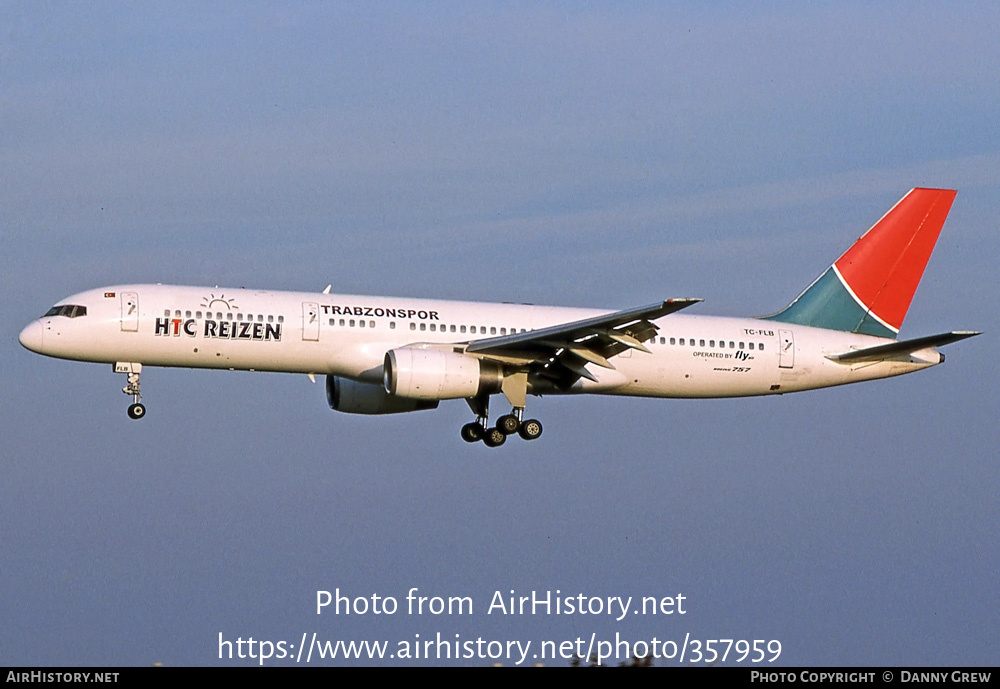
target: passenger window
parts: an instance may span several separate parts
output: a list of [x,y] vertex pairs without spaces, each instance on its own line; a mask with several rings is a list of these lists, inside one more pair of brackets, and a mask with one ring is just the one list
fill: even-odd
[[749,344],[749,350],[754,350],[754,344],[755,343],[751,342]]
[[419,324],[419,328],[421,331],[425,331],[426,329],[426,325],[425,323],[421,323]]

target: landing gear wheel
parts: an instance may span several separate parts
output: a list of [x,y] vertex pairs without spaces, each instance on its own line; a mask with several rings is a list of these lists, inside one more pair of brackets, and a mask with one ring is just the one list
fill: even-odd
[[522,422],[522,423],[518,431],[519,435],[525,440],[533,440],[538,438],[542,433],[542,426],[540,422],[533,419]]
[[491,428],[486,430],[483,440],[488,447],[498,447],[504,443],[506,439],[506,434],[501,430],[497,428]]
[[141,364],[136,362],[116,362],[114,367],[116,372],[121,373],[125,373],[127,377],[127,384],[122,390],[123,393],[133,398],[133,403],[128,407],[127,412],[128,416],[133,420],[142,419],[145,415],[145,407],[141,404],[140,379]]
[[469,443],[473,443],[482,440],[485,434],[485,430],[479,422],[470,422],[462,427],[461,432],[462,439]]
[[514,414],[509,414],[500,417],[497,421],[497,428],[506,435],[510,435],[517,432],[521,424],[520,420]]

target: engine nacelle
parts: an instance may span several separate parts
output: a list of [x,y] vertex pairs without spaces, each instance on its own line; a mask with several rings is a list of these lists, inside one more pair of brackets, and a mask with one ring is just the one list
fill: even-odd
[[331,409],[347,413],[372,415],[400,413],[432,409],[438,407],[438,401],[431,401],[398,397],[387,393],[381,386],[353,381],[349,379],[328,375],[326,379],[326,389],[328,402]]
[[500,391],[503,375],[500,365],[455,352],[409,348],[401,348],[388,351],[384,362],[383,380],[386,392],[399,397],[423,400],[435,400],[469,398],[481,393],[492,394]]

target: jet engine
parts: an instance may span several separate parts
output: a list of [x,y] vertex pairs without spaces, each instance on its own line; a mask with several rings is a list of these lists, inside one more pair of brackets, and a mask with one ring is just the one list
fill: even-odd
[[384,364],[383,379],[385,391],[397,397],[424,400],[435,400],[469,398],[481,393],[492,394],[500,391],[503,377],[501,365],[455,352],[409,348],[399,348],[387,352]]
[[397,397],[387,393],[382,387],[374,384],[362,383],[328,374],[326,378],[326,389],[329,406],[332,410],[348,413],[374,415],[400,413],[432,409],[438,407],[438,401],[432,401]]

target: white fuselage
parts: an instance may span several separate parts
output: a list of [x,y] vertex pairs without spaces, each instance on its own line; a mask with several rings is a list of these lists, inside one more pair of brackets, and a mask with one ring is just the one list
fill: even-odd
[[[418,299],[139,284],[113,286],[75,294],[59,303],[86,307],[86,316],[51,315],[40,318],[22,331],[21,342],[31,350],[54,357],[102,363],[134,362],[146,366],[230,369],[332,375],[381,386],[386,351],[403,347],[440,348],[587,319],[608,312],[604,310]],[[765,320],[673,314],[657,319],[658,335],[644,343],[649,352],[627,349],[610,360],[615,369],[587,366],[596,381],[581,377],[568,390],[532,387],[529,393],[591,393],[656,397],[729,397],[784,393],[899,375],[940,363],[942,355],[930,348],[887,361],[844,364],[825,357],[892,341],[882,338]]]

